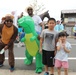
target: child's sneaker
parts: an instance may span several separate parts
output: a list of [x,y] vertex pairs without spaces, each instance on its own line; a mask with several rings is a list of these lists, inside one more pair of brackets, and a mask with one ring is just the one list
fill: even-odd
[[11,67],[10,70],[12,73],[14,71],[14,67]]
[[49,73],[47,72],[45,72],[44,75],[49,75]]

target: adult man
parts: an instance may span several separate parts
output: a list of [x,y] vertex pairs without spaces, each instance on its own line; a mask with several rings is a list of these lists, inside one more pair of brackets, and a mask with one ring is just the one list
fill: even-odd
[[[42,29],[43,31],[44,27],[44,26],[41,19],[38,15],[34,15],[33,12],[33,8],[32,7],[28,7],[27,10],[28,15],[31,16],[34,21],[35,25],[35,29],[38,34],[40,35]],[[42,28],[41,29],[41,27],[42,27]]]
[[[5,22],[4,23],[0,25],[0,31],[1,35],[0,42],[0,52],[3,48],[5,52],[8,48],[8,56],[10,68],[10,71],[13,71],[14,69],[14,62],[15,64],[14,57],[13,49],[14,45],[14,42],[16,38],[18,32],[17,28],[13,25],[13,17],[11,15],[7,15],[6,17],[5,15]],[[1,54],[0,55],[0,67],[2,67],[5,59],[5,53]]]

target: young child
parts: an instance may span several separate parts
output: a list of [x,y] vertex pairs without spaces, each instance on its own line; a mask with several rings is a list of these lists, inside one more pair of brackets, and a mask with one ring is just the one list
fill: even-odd
[[55,66],[58,70],[58,75],[61,75],[61,67],[65,68],[64,69],[64,71],[65,75],[68,75],[68,66],[69,68],[68,61],[68,53],[70,52],[71,48],[71,44],[70,43],[66,41],[67,36],[69,36],[64,32],[60,32],[58,36],[58,40],[59,39],[56,46],[57,46],[57,52],[55,58]]
[[49,75],[48,68],[49,66],[50,68],[51,75],[54,75],[54,53],[56,49],[55,48],[55,44],[57,33],[58,32],[54,31],[54,27],[56,24],[56,20],[54,18],[50,18],[48,21],[48,29],[44,29],[41,34],[40,39],[40,52],[42,52],[42,61],[45,66],[45,71],[44,75]]

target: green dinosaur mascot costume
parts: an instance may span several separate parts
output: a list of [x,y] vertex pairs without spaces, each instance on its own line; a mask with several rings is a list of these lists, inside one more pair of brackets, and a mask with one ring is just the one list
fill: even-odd
[[42,57],[40,53],[39,52],[39,40],[37,39],[38,35],[35,30],[34,22],[32,18],[29,16],[24,16],[18,20],[18,24],[24,28],[24,32],[26,33],[25,37],[20,40],[25,43],[26,47],[25,53],[26,57],[26,60],[25,58],[24,62],[26,65],[30,65],[32,63],[34,55],[36,59],[36,73],[41,73],[42,71],[42,66],[43,68],[42,61]]

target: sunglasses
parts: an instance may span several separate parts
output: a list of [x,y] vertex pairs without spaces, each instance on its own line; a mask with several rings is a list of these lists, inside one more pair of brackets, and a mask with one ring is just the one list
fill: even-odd
[[13,24],[13,20],[9,19],[10,20],[5,20],[5,22],[12,22]]

